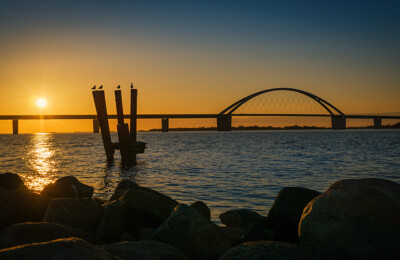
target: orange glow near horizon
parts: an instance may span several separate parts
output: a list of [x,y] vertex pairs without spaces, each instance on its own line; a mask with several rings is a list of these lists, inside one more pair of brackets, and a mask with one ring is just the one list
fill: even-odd
[[[356,6],[336,6],[326,9],[313,5],[306,8],[307,4],[293,5],[309,11],[291,12],[298,9],[283,5],[272,8],[268,2],[238,4],[214,4],[212,9],[206,3],[198,4],[189,3],[177,6],[171,4],[157,8],[146,2],[128,1],[93,4],[82,1],[68,1],[62,4],[40,2],[33,4],[26,0],[23,4],[9,1],[0,7],[0,22],[4,25],[0,33],[0,115],[56,114],[96,114],[90,89],[94,85],[104,85],[108,114],[115,114],[114,88],[121,85],[125,114],[129,111],[129,86],[132,81],[138,90],[138,114],[216,114],[243,97],[262,90],[273,88],[295,88],[309,92],[326,100],[347,114],[373,114],[400,113],[400,85],[397,38],[387,31],[397,31],[397,25],[385,20],[391,16],[376,17]],[[91,131],[91,121],[19,121],[19,123],[21,132],[60,132]],[[238,123],[279,126],[292,125],[330,125],[324,121],[270,118],[266,121],[251,121]],[[139,129],[160,128],[160,122],[143,120],[139,124]],[[192,120],[182,121],[170,120],[170,125],[193,127],[201,124]],[[0,133],[10,133],[11,125],[9,121],[0,122]],[[44,109],[36,104],[37,98],[45,97],[49,105]],[[363,19],[354,19],[354,9]],[[216,126],[211,121],[203,126]],[[323,14],[329,9],[333,15]],[[395,8],[384,7],[391,12]],[[362,124],[373,124],[366,120]]]

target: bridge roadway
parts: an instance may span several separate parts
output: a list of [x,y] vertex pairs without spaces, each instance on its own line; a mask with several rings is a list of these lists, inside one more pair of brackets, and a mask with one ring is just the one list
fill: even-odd
[[[247,116],[269,116],[276,117],[274,116],[305,117],[332,117],[332,129],[345,129],[346,125],[346,119],[373,119],[374,124],[374,128],[380,129],[382,119],[400,119],[400,116],[369,115],[356,115],[334,116],[327,114],[233,114],[229,115],[211,114],[138,114],[138,119],[162,119],[162,132],[168,132],[169,119],[202,119],[213,118],[217,119],[218,130],[222,131],[231,130],[231,117],[234,116],[238,117]],[[93,120],[93,132],[99,132],[99,127],[97,119],[97,115],[0,115],[0,120],[12,120],[13,130],[13,134],[18,134],[18,121],[21,120]],[[108,115],[108,119],[117,119],[117,115]],[[124,115],[124,118],[129,118],[129,115]],[[337,128],[337,122],[339,119],[339,125]],[[224,125],[221,128],[220,125]]]

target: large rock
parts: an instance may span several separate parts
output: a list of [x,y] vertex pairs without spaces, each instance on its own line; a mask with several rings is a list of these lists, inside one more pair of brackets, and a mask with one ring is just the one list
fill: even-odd
[[120,240],[121,235],[126,228],[126,210],[125,206],[123,202],[119,200],[116,200],[111,202],[107,203],[102,206],[104,209],[104,213],[102,218],[98,226],[97,233],[98,237],[109,243],[112,242],[116,242]]
[[0,230],[8,226],[15,224],[24,222],[37,221],[42,221],[45,212],[47,207],[48,202],[48,198],[41,195],[35,193],[26,189],[14,189],[10,190],[3,190],[0,194]]
[[118,184],[109,200],[110,201],[116,200],[123,196],[126,192],[130,189],[138,188],[140,186],[138,185],[132,181],[128,180],[123,180]]
[[100,246],[100,248],[111,254],[126,260],[140,260],[144,259],[151,260],[184,260],[189,259],[179,250],[169,245],[162,243],[154,241],[140,241],[138,242],[123,242],[111,244],[104,245]]
[[278,194],[268,214],[267,219],[269,228],[281,234],[281,239],[288,242],[298,242],[298,226],[304,208],[310,201],[322,193],[316,191],[298,187],[286,187],[281,190]]
[[77,259],[102,260],[121,259],[111,255],[103,250],[96,247],[83,240],[76,238],[65,238],[48,242],[36,243],[20,246],[8,248],[0,250],[0,259],[4,260],[31,259],[49,259],[66,260]]
[[84,184],[78,181],[75,177],[71,176],[67,176],[61,178],[57,180],[54,183],[46,185],[40,194],[53,198],[91,198],[93,194],[94,188],[90,186]]
[[265,228],[262,224],[258,223],[253,223],[248,227],[247,231],[243,234],[242,239],[243,242],[254,241],[270,240],[274,240],[274,231],[272,230],[265,229]]
[[174,208],[178,203],[174,200],[169,197],[151,189],[143,187],[137,186],[138,187],[127,190],[125,194],[119,199],[125,204],[127,212],[128,227],[128,231],[132,231],[139,228],[156,228],[164,221],[169,217],[171,213]]
[[231,243],[233,246],[243,243],[243,237],[249,230],[249,228],[239,227],[231,227],[223,226],[222,229],[226,237],[227,237],[230,239]]
[[7,173],[0,174],[0,187],[2,187],[4,189],[17,189],[22,188],[20,189],[25,189],[26,187],[20,177],[16,174],[11,173],[7,172]]
[[308,260],[317,259],[310,250],[302,247],[296,244],[292,244],[283,242],[269,241],[260,241],[256,242],[248,242],[244,243],[232,248],[225,253],[219,260],[249,260],[247,259],[262,260],[266,259],[271,260]]
[[69,226],[78,228],[87,232],[94,234],[96,233],[98,224],[102,217],[104,211],[103,207],[99,205],[96,201],[90,198],[72,199],[74,198],[62,198],[60,199],[51,199],[47,208],[44,218],[44,222],[51,222],[58,223]]
[[0,248],[4,248],[27,244],[35,243],[46,242],[61,238],[75,237],[83,239],[93,244],[98,244],[103,243],[99,239],[79,229],[70,227],[63,225],[54,223],[42,222],[30,222],[26,223],[22,223],[11,226],[3,230],[0,234]]
[[221,222],[227,226],[234,227],[248,227],[252,224],[255,223],[259,223],[266,226],[267,221],[266,217],[262,216],[259,214],[250,210],[246,209],[233,209],[235,210],[230,210],[220,214],[219,219],[220,217]]
[[400,251],[400,184],[391,181],[380,179],[348,179],[336,182],[325,192],[309,203],[304,210],[299,227],[299,234],[300,244],[315,248],[324,257],[329,259],[399,259]]
[[212,259],[222,255],[225,251],[231,247],[231,243],[228,237],[226,237],[221,227],[218,226],[207,219],[195,209],[183,204],[179,204],[174,210],[170,217],[162,224],[152,236],[152,240],[163,242],[179,249],[192,259]]
[[137,188],[138,186],[137,184],[130,180],[126,180],[128,179],[121,181],[117,186],[115,189],[115,191],[122,190],[128,190],[133,188]]
[[204,202],[200,201],[197,201],[190,205],[190,206],[196,209],[202,214],[209,220],[211,220],[211,214],[210,210],[206,204]]

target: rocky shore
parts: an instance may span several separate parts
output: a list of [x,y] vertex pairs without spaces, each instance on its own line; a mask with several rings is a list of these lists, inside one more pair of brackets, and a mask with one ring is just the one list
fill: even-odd
[[385,179],[349,179],[339,181],[333,184],[323,193],[299,187],[286,187],[279,192],[274,203],[265,216],[246,209],[235,209],[222,213],[219,217],[223,225],[218,225],[210,221],[210,210],[204,202],[197,201],[190,205],[181,204],[176,200],[149,188],[140,186],[128,180],[120,182],[109,201],[93,198],[93,188],[78,181],[75,177],[69,176],[58,179],[55,183],[47,185],[39,194],[27,189],[23,182],[17,174],[5,173],[0,175],[0,259],[190,259],[400,259],[400,184]]

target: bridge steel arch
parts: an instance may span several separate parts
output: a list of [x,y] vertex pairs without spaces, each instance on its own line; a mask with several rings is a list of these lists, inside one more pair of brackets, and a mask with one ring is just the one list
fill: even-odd
[[[271,89],[263,90],[252,94],[241,99],[229,106],[223,110],[218,114],[217,123],[217,127],[218,131],[231,131],[231,123],[233,112],[250,100],[258,96],[269,92],[278,91],[290,91],[299,93],[304,95],[310,98],[319,104],[330,114],[331,118],[332,125],[332,129],[346,129],[346,117],[344,113],[327,101],[311,93],[302,90],[291,88],[273,88]],[[295,114],[294,114],[291,116],[300,116]],[[286,117],[291,115],[285,114]],[[301,116],[306,116],[305,114]]]

